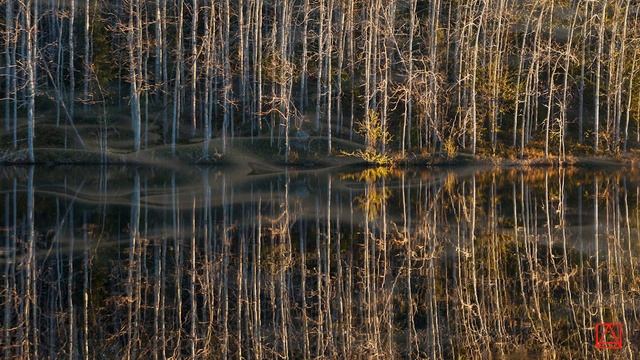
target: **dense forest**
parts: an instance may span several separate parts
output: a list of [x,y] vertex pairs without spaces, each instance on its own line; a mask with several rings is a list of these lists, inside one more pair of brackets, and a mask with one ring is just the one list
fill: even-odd
[[123,150],[136,152],[153,147],[167,147],[173,154],[182,143],[197,144],[204,158],[226,152],[234,138],[265,138],[288,161],[297,150],[295,140],[310,137],[321,140],[327,154],[338,154],[337,140],[351,141],[367,149],[359,155],[397,156],[468,153],[480,156],[565,158],[577,154],[618,154],[632,150],[640,144],[640,97],[639,93],[640,7],[630,0],[600,1],[428,0],[349,1],[343,0],[221,0],[215,1],[181,0],[66,1],[4,0],[1,83],[3,115],[1,150],[4,156],[22,154],[27,162],[37,161],[34,148],[81,149],[102,154]]

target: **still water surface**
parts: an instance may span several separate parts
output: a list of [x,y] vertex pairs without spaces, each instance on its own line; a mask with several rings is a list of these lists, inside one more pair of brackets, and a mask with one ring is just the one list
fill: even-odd
[[[640,174],[630,170],[537,169],[529,170],[467,168],[410,170],[351,169],[312,171],[252,172],[240,169],[200,168],[151,169],[124,167],[0,167],[0,323],[0,353],[3,358],[122,358],[145,359],[186,358],[310,359],[325,358],[569,358],[636,358],[640,349],[640,262]],[[594,324],[603,321],[621,322],[623,329],[623,349],[604,351],[595,349]]]

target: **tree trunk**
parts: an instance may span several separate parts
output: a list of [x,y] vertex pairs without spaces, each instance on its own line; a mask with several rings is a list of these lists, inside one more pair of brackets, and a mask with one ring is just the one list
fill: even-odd
[[177,52],[177,58],[175,66],[175,74],[173,96],[173,105],[172,128],[171,147],[173,155],[175,153],[176,141],[178,137],[178,123],[181,110],[180,103],[180,95],[181,79],[183,59],[182,58],[183,27],[184,7],[184,0],[178,0],[178,5],[177,36],[177,42],[176,46]]
[[602,7],[602,12],[600,18],[600,24],[598,36],[598,46],[596,60],[596,77],[595,81],[594,108],[594,133],[595,137],[594,144],[594,151],[598,153],[599,147],[599,131],[600,109],[600,93],[601,73],[601,69],[603,45],[605,34],[605,20],[607,3],[605,2]]
[[136,34],[137,30],[135,25],[134,18],[142,15],[139,11],[139,6],[134,6],[134,1],[136,1],[136,5],[139,5],[139,0],[129,0],[129,27],[127,36],[128,40],[129,66],[130,92],[131,100],[130,100],[132,128],[134,133],[134,151],[139,151],[141,146],[141,123],[140,108],[138,86],[138,76],[137,69],[141,59],[137,58],[136,49],[137,45],[136,40]]
[[35,31],[35,24],[38,19],[32,19],[34,4],[32,0],[28,0],[24,3],[24,7],[23,11],[25,20],[26,42],[26,68],[27,82],[26,86],[27,104],[27,125],[28,131],[27,135],[28,147],[28,159],[31,163],[35,162],[34,152],[35,122],[35,57],[34,40],[33,35]]

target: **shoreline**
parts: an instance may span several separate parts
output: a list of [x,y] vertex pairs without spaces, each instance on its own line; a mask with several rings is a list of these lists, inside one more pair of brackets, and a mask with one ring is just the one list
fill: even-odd
[[162,153],[159,149],[144,150],[137,153],[122,153],[110,152],[104,155],[94,151],[51,149],[35,149],[36,161],[32,162],[26,160],[26,151],[6,152],[0,156],[0,166],[132,166],[155,167],[190,166],[209,166],[220,167],[247,166],[259,172],[269,172],[287,168],[311,170],[333,167],[369,167],[420,168],[475,167],[473,166],[512,168],[553,168],[557,167],[578,168],[588,168],[619,167],[634,168],[640,161],[640,157],[633,154],[625,154],[617,157],[588,155],[582,156],[567,156],[565,161],[560,162],[557,157],[517,159],[502,157],[486,157],[461,154],[451,158],[440,156],[418,156],[399,159],[391,166],[380,165],[366,162],[358,158],[337,154],[330,156],[310,156],[298,161],[285,162],[283,158],[271,157],[268,161],[257,155],[255,157],[245,152],[241,154],[228,153],[228,155],[212,154],[209,159],[199,158],[191,152],[178,151],[175,155]]

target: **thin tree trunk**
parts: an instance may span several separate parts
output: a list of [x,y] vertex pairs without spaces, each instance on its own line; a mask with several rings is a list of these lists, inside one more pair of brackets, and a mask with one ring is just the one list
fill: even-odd
[[[138,75],[137,71],[140,59],[137,57],[136,52],[137,45],[136,40],[136,29],[134,19],[137,16],[141,16],[139,5],[139,0],[129,0],[129,27],[127,36],[128,40],[129,68],[130,90],[131,102],[130,100],[132,128],[134,133],[134,151],[139,151],[141,146],[141,121],[139,97],[138,84]],[[136,1],[136,5],[134,9],[134,1]]]
[[182,65],[183,61],[182,56],[183,28],[184,6],[184,0],[178,0],[178,5],[177,36],[177,42],[176,46],[177,52],[177,58],[175,66],[175,74],[173,96],[173,105],[172,128],[171,145],[172,153],[175,154],[176,141],[179,135],[178,132],[178,119],[181,113],[180,100],[180,91],[181,83]]
[[90,98],[89,90],[90,82],[91,65],[90,50],[90,0],[85,0],[84,19],[85,23],[84,30],[84,68],[83,91],[83,97],[84,107],[85,111],[87,111]]
[[37,19],[32,19],[32,13],[34,6],[33,0],[27,0],[24,6],[24,12],[26,36],[26,43],[27,90],[27,122],[28,132],[27,136],[28,146],[28,159],[31,163],[35,162],[34,150],[35,124],[35,54],[33,34],[37,30],[33,27]]
[[600,16],[600,25],[598,35],[598,45],[596,61],[596,77],[595,81],[594,108],[594,134],[595,138],[594,145],[594,151],[598,153],[599,147],[599,139],[600,99],[601,70],[603,45],[605,34],[605,22],[607,3],[605,2],[602,7],[602,12]]
[[6,0],[5,7],[5,63],[4,67],[5,85],[5,107],[4,130],[7,134],[10,130],[11,124],[11,100],[14,89],[12,89],[12,77],[15,66],[12,62],[11,49],[14,42],[13,37],[14,39],[13,12],[13,0]]
[[69,48],[69,103],[68,110],[69,108],[69,113],[72,119],[75,117],[75,68],[74,64],[75,54],[75,47],[74,32],[75,28],[74,24],[75,18],[75,0],[70,0],[70,8],[68,36]]
[[195,136],[197,128],[197,107],[197,82],[198,80],[197,75],[198,51],[197,42],[198,14],[199,10],[198,5],[198,0],[193,0],[192,7],[191,39],[192,45],[191,59],[192,63],[191,72],[191,109],[192,131],[192,136]]

